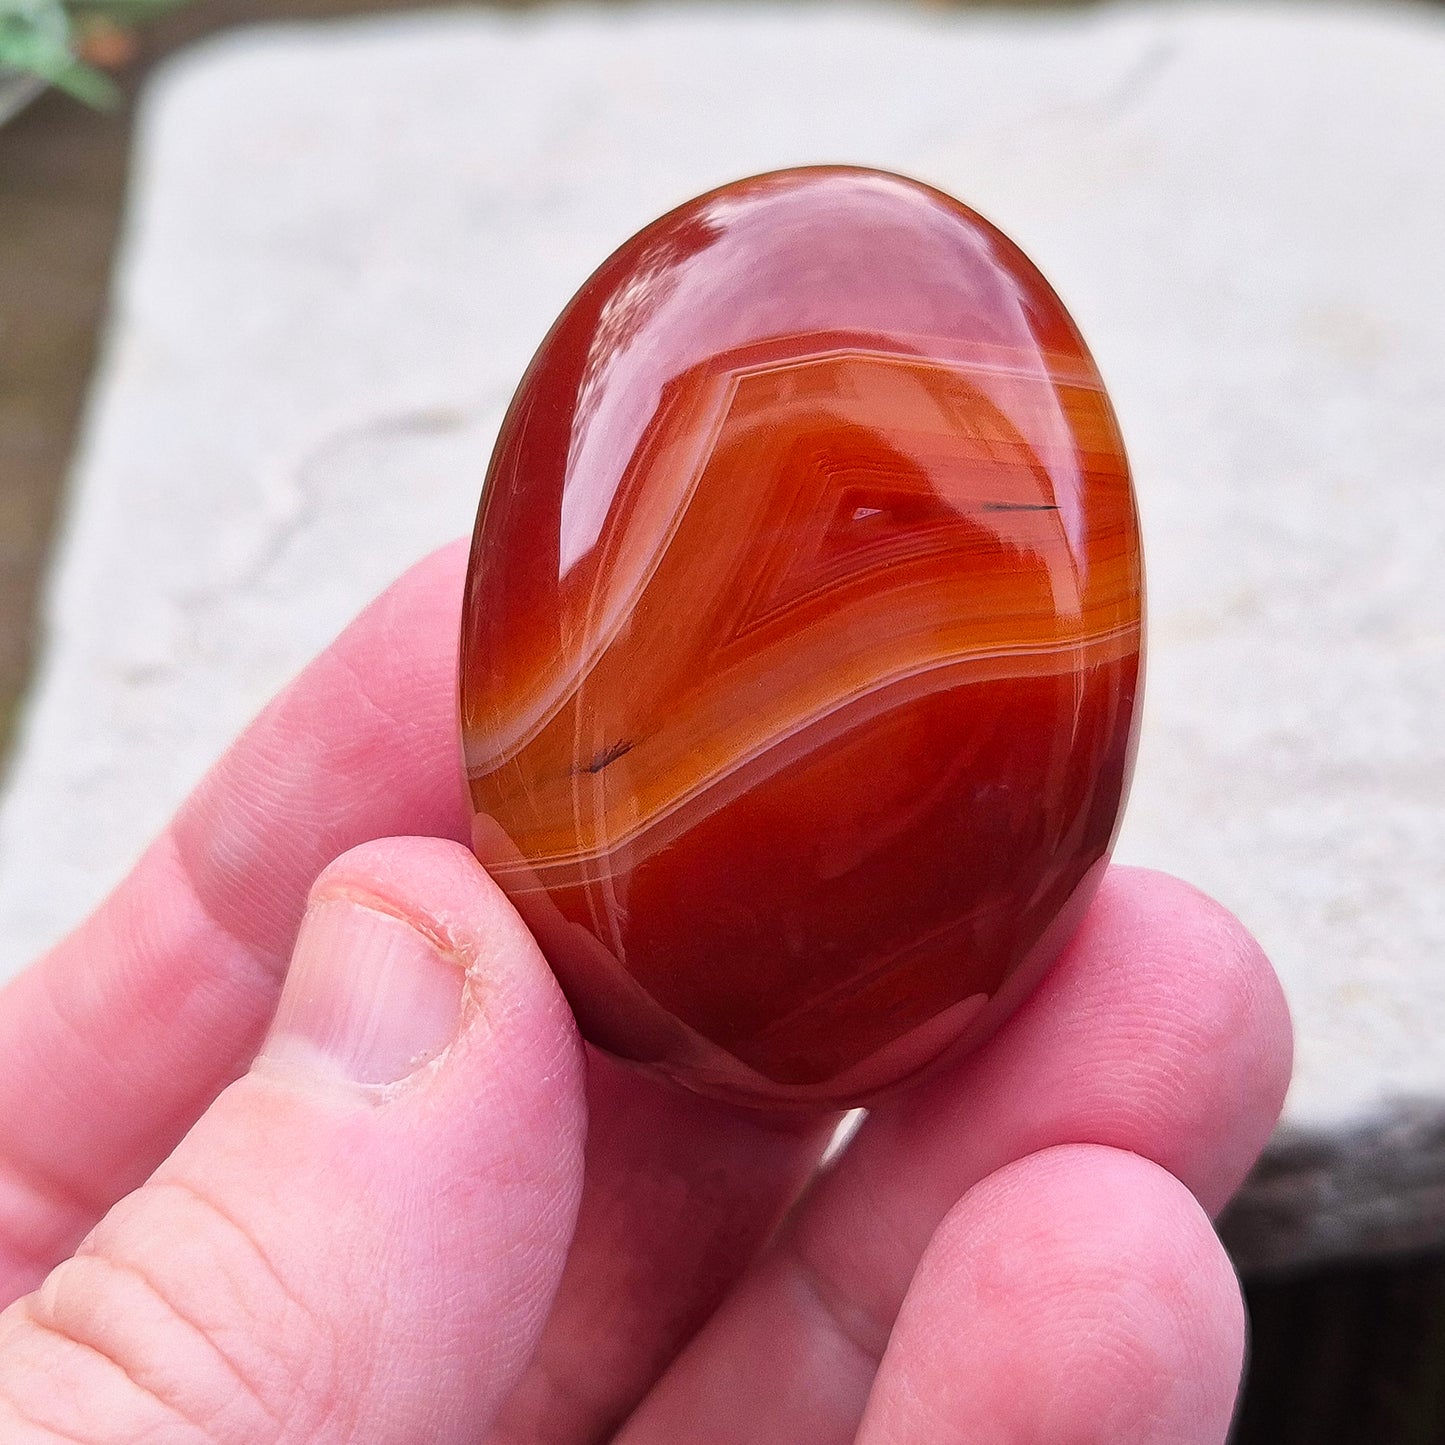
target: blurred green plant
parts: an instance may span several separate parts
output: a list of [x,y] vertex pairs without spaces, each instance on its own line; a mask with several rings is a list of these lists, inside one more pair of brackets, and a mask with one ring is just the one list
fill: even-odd
[[0,67],[27,72],[85,102],[97,106],[114,105],[119,98],[119,90],[109,78],[85,58],[87,48],[101,48],[91,42],[119,37],[136,25],[189,2],[185,0],[0,0]]

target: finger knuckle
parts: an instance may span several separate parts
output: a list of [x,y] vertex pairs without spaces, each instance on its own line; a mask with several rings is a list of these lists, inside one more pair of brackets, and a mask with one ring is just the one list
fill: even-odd
[[217,1202],[186,1184],[152,1185],[118,1206],[72,1258],[57,1268],[23,1305],[30,1352],[73,1383],[56,1401],[70,1411],[54,1423],[73,1439],[111,1442],[132,1437],[115,1429],[119,1418],[133,1422],[135,1438],[252,1445],[323,1437],[343,1397],[336,1387],[340,1352],[326,1323],[307,1307],[248,1232]]
[[871,1370],[882,1359],[892,1323],[892,1311],[878,1306],[862,1279],[851,1276],[846,1266],[800,1232],[790,1231],[779,1243],[777,1261],[790,1279],[794,1295],[808,1314],[814,1315],[836,1342],[852,1352]]

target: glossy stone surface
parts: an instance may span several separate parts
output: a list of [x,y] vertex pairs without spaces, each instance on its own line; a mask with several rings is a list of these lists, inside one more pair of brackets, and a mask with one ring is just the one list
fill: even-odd
[[688,203],[628,241],[584,286],[543,343],[506,416],[483,495],[467,587],[461,658],[463,733],[478,852],[534,930],[591,1040],[707,1093],[754,1102],[812,1106],[856,1103],[981,1040],[1033,985],[1076,925],[1107,859],[1133,760],[1141,666],[1142,565],[1131,481],[1114,417],[1091,357],[1056,296],[1019,249],[962,204],[902,177],[845,167],[754,177]]

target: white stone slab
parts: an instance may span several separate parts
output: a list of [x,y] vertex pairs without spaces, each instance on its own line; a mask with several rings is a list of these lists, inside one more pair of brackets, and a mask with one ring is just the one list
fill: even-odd
[[1145,742],[1120,857],[1177,870],[1224,898],[1262,935],[1286,979],[1300,1030],[1299,1071],[1269,1186],[1241,1206],[1241,1252],[1264,1261],[1445,1235],[1445,1171],[1409,1129],[1445,1131],[1445,403],[1445,264],[1445,11],[1166,6],[1048,14],[808,9],[569,10],[509,16],[477,12],[257,31],[207,45],[168,68],[148,97],[115,307],[48,606],[46,653],[0,818],[0,977],[65,929],[109,886],[231,734],[377,587],[430,546],[469,528],[492,436],[513,383],[555,313],[593,265],[642,223],[691,194],[736,176],[786,164],[846,159],[904,170],[962,196],[1010,231],[1056,283],[1094,346],[1131,442],[1150,549],[1152,642]]

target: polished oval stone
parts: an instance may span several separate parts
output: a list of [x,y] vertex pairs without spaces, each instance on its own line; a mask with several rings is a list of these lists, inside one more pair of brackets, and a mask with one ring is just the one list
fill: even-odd
[[980,1041],[1034,984],[1074,929],[1107,861],[1132,766],[1141,668],[1142,565],[1131,481],[1115,419],[1092,359],[1057,297],[1025,255],[987,222],[948,196],[893,174],[822,167],[754,177],[696,199],[647,227],[606,261],[563,312],[526,374],[504,422],[482,497],[465,597],[461,718],[478,853],[534,931],[591,1041],[707,1093],[750,1102],[811,1107],[857,1103]]

